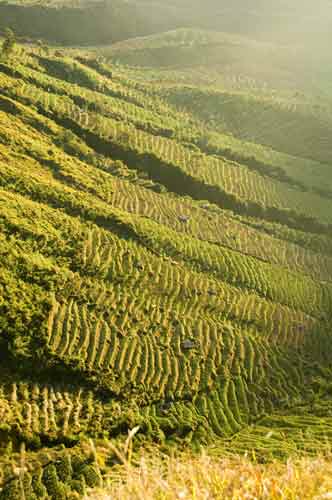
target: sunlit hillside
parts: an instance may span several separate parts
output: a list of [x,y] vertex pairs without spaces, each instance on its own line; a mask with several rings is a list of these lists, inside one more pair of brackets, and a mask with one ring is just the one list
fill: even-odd
[[[134,440],[134,455],[154,444],[161,453],[198,452],[205,446],[218,462],[212,464],[211,477],[220,473],[220,460],[240,454],[261,462],[299,457],[330,456],[332,435],[331,370],[332,282],[332,102],[327,78],[321,72],[313,83],[301,84],[300,73],[291,74],[296,54],[286,52],[278,42],[250,41],[242,35],[183,28],[102,46],[64,47],[38,42],[18,44],[7,31],[0,63],[0,483],[0,499],[70,499],[83,497],[90,488],[105,488],[122,458],[116,450],[124,448],[127,460]],[[312,63],[303,52],[298,66],[307,76]],[[260,465],[239,464],[254,475],[261,474]],[[267,484],[281,485],[267,470]],[[303,486],[288,478],[298,496]],[[199,472],[206,462],[191,458]],[[79,3],[73,9],[89,8],[90,3]],[[129,485],[122,498],[133,498]],[[242,488],[231,479],[229,488]],[[253,54],[252,65],[243,55]],[[281,464],[281,478],[288,474]]]

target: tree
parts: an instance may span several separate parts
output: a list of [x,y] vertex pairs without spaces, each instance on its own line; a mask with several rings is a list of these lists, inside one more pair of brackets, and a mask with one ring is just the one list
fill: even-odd
[[11,29],[7,28],[5,31],[5,37],[2,46],[2,50],[1,54],[6,58],[10,56],[13,52],[16,44],[16,38],[14,33]]

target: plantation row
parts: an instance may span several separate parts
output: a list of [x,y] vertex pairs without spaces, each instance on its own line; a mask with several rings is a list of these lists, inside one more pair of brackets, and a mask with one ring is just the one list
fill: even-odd
[[[145,292],[152,284],[151,294],[167,292],[168,298],[163,297],[162,304],[168,304],[166,311],[176,307],[178,317],[188,315],[194,318],[204,309],[210,314],[221,314],[225,318],[247,323],[253,322],[259,330],[281,342],[301,343],[305,336],[305,331],[315,330],[315,323],[301,313],[295,313],[284,308],[259,299],[256,295],[244,293],[223,283],[222,285],[212,280],[204,278],[202,274],[191,273],[172,263],[155,258],[143,248],[133,244],[129,245],[123,240],[106,238],[106,234],[95,230],[87,241],[82,254],[82,262],[88,270],[101,276],[106,276],[108,280],[120,282],[114,296],[119,300],[119,317],[126,308],[120,307],[124,300],[121,290],[123,286],[133,287],[144,297],[143,302],[149,304],[145,296]],[[82,228],[71,223],[70,219],[64,218],[62,225],[64,235],[52,243],[55,252],[62,259],[62,255],[66,256],[68,246],[71,247],[75,238],[79,241]],[[57,216],[48,210],[42,217],[38,226],[42,228],[46,226],[51,235],[56,229],[51,230],[50,222]],[[35,226],[36,213],[33,205],[34,216],[27,217],[26,230],[33,231]],[[149,311],[152,323],[158,321],[159,310],[154,311],[153,301]],[[106,301],[105,294],[93,298],[92,303],[102,304]],[[40,251],[44,251],[45,240],[41,239]],[[134,324],[125,324],[124,328],[135,328]],[[128,298],[129,303],[135,301],[136,297]],[[14,214],[9,224],[16,222]],[[26,204],[23,214],[28,215]],[[152,325],[148,325],[143,329],[147,331]],[[169,321],[165,315],[165,322]],[[29,224],[29,220],[34,222]]]
[[[318,193],[331,195],[330,180],[330,175],[324,164],[310,160],[297,158],[265,148],[260,145],[249,143],[245,144],[234,137],[219,134],[215,132],[206,134],[206,127],[194,120],[187,114],[169,107],[157,97],[155,90],[151,93],[153,87],[136,83],[122,75],[119,71],[105,70],[106,74],[111,73],[113,78],[102,77],[85,66],[69,59],[66,64],[56,59],[44,58],[39,59],[44,64],[40,67],[38,60],[30,56],[24,50],[24,56],[22,61],[28,68],[21,64],[15,67],[15,72],[27,81],[47,91],[69,96],[73,99],[74,103],[86,110],[94,110],[103,115],[132,124],[139,129],[163,136],[170,136],[177,137],[180,141],[193,142],[205,151],[220,153],[227,158],[236,160],[265,175],[273,177],[289,183],[299,185],[305,190],[311,192],[313,187]],[[45,64],[47,68],[58,65],[62,68],[63,74],[56,74],[60,78],[68,78],[68,73],[72,76],[78,85],[74,85],[66,81],[57,79],[42,72]],[[84,63],[91,64],[98,69],[93,60],[83,59]],[[89,84],[81,78],[82,73]],[[98,92],[89,89],[97,87]],[[86,78],[85,74],[91,72]],[[205,145],[206,137],[208,141]]]
[[155,48],[174,45],[193,45],[191,44],[203,45],[218,41],[223,42],[232,40],[234,43],[234,37],[229,37],[224,33],[211,32],[197,29],[183,28],[181,29],[164,32],[160,34],[155,34],[148,37],[138,37],[133,39],[117,42],[112,50],[138,49],[149,48]]
[[[2,426],[9,429],[8,438],[2,439],[1,448],[9,444],[12,437],[30,442],[32,446],[40,446],[40,439],[48,435],[50,440],[55,440],[76,435],[81,432],[92,432],[94,428],[98,428],[98,420],[103,416],[103,409],[101,404],[92,393],[78,389],[65,390],[61,387],[47,386],[23,382],[0,386],[0,415]],[[16,433],[11,433],[14,428]]]
[[[219,283],[209,277],[204,278],[202,274],[190,273],[191,277],[189,283],[185,276],[189,273],[178,266],[178,261],[171,260],[171,264],[166,264],[169,270],[160,270],[161,261],[155,258],[157,269],[152,268],[151,254],[136,245],[129,246],[123,240],[111,238],[102,232],[94,231],[86,241],[83,253],[83,263],[92,266],[93,272],[99,272],[101,277],[112,279],[123,274],[130,280],[155,277],[159,281],[159,274],[163,275],[163,279],[167,284],[169,274],[171,279],[170,289],[174,289],[176,283],[189,285],[191,279],[195,279],[190,295],[197,296],[199,290],[213,296],[223,292],[220,286],[229,288],[226,283],[248,288],[256,291],[271,298],[277,302],[288,304],[293,309],[301,309],[309,314],[320,316],[319,311],[329,310],[331,306],[330,287],[319,285],[303,277],[279,272],[273,275],[271,266],[250,259],[217,247],[202,242],[195,245],[197,249],[201,248],[201,252],[195,255],[187,254],[186,241],[190,252],[195,250],[190,246],[191,238],[179,238],[174,234],[167,238],[167,233],[154,231],[155,242],[158,234],[160,248],[167,250],[175,248],[177,257],[181,255],[184,261],[202,263],[211,261],[212,254],[204,253],[204,249],[211,249],[217,252],[208,269],[213,274],[220,274],[223,283]],[[148,224],[144,232],[147,240],[152,239]],[[306,304],[305,293],[310,293],[311,303]],[[200,285],[196,280],[195,276],[207,285]],[[142,223],[136,230],[145,228]],[[118,264],[114,258],[115,254],[119,260]],[[282,286],[282,280],[285,280],[285,287]],[[251,270],[250,265],[257,266]],[[211,294],[207,293],[211,286]],[[237,290],[243,294],[245,290]],[[276,288],[277,282],[281,288]]]
[[[192,401],[185,398],[181,400],[165,400],[169,403],[147,406],[142,412],[150,426],[150,433],[155,432],[160,440],[160,430],[167,430],[166,433],[185,436],[200,443],[212,441],[217,436],[221,438],[230,437],[257,420],[262,414],[272,412],[276,396],[285,405],[291,403],[293,399],[302,399],[298,389],[301,383],[300,372],[296,368],[290,369],[289,362],[284,359],[282,366],[272,359],[257,358],[252,350],[252,360],[259,364],[255,384],[235,370],[231,376],[218,377],[218,384],[214,389],[195,395]],[[232,354],[234,358],[241,353],[234,350]],[[275,376],[269,374],[268,370],[275,370]],[[217,445],[222,446],[224,441],[217,441]],[[205,363],[210,366],[208,359]],[[266,365],[269,369],[265,371]]]
[[[142,222],[139,226],[135,220],[135,228],[150,248],[154,246],[165,251],[171,256],[175,256],[193,264],[200,270],[209,271],[220,279],[240,288],[254,291],[261,296],[286,305],[295,309],[301,309],[309,314],[322,318],[322,311],[331,311],[331,287],[329,283],[319,284],[309,278],[279,268],[221,247],[203,242],[197,242],[194,246],[190,237],[181,237],[175,232],[159,230],[154,223]],[[158,233],[159,239],[155,238]]]
[[[165,304],[151,303],[149,296],[145,296],[145,307],[139,308],[133,299],[128,303],[123,293],[123,303],[113,303],[113,307],[106,307],[107,313],[99,317],[89,313],[84,306],[79,306],[71,301],[65,305],[55,304],[49,317],[49,343],[52,351],[65,360],[76,359],[82,368],[99,372],[105,371],[116,377],[119,387],[113,386],[116,391],[129,385],[142,388],[159,399],[168,398],[182,398],[188,391],[192,394],[211,388],[217,381],[216,376],[228,378],[231,374],[244,377],[249,381],[265,379],[264,358],[267,353],[266,348],[261,346],[257,336],[251,338],[250,331],[235,330],[228,324],[199,319],[194,323],[188,315],[181,320],[171,318],[162,311],[166,309]],[[145,319],[150,308],[155,310],[152,319]],[[136,295],[136,301],[143,301]],[[304,341],[300,339],[299,348]]]
[[[89,453],[82,447],[77,447],[73,450],[69,450],[53,452],[47,455],[47,459],[40,453],[34,460],[22,445],[20,453],[17,458],[17,465],[12,462],[12,471],[7,473],[4,478],[0,495],[0,500],[21,500],[25,499],[34,500],[74,500],[82,497],[87,494],[87,488],[94,488],[102,486],[103,481],[96,455],[93,455],[93,449]],[[8,466],[3,469],[9,469]]]
[[218,90],[207,90],[196,87],[177,87],[164,94],[167,101],[176,106],[191,112],[192,115],[203,121],[207,122],[213,118],[214,128],[219,132],[233,135],[239,139],[264,145],[287,154],[306,158],[328,164],[331,159],[331,153],[329,145],[329,137],[332,125],[329,110],[317,111],[317,107],[305,104],[295,111],[285,108],[284,103],[280,107],[280,100],[271,97],[251,95],[243,92],[236,92],[230,93]]
[[[129,158],[129,166],[134,165],[134,158],[137,158],[137,167],[148,171],[151,176],[160,181],[167,183],[165,175],[155,169],[147,159],[143,160],[140,155],[149,155],[156,160],[163,163],[163,169],[168,167],[173,174],[189,176],[188,179],[201,182],[206,185],[208,190],[205,194],[221,204],[223,193],[227,196],[232,196],[242,204],[246,199],[262,210],[264,207],[275,206],[282,210],[286,209],[313,219],[317,219],[324,223],[331,223],[327,214],[331,212],[328,207],[330,202],[321,198],[317,195],[303,192],[292,189],[277,181],[268,180],[245,167],[201,154],[196,154],[173,141],[159,136],[154,136],[141,131],[130,125],[107,118],[91,112],[84,112],[67,97],[47,93],[30,85],[25,87],[24,83],[18,90],[20,98],[50,109],[60,117],[69,117],[73,122],[78,123],[82,130],[87,130],[108,141],[115,147],[120,148],[117,153],[121,155],[124,159]],[[217,187],[217,191],[210,191],[213,186]],[[175,185],[167,187],[176,189]],[[195,190],[194,185],[190,190]],[[127,153],[128,147],[131,153]]]
[[[260,337],[252,330],[243,330],[219,321],[192,318],[191,311],[186,317],[181,311],[175,320],[165,314],[166,306],[154,297],[153,301],[146,295],[141,298],[141,290],[129,302],[123,290],[117,303],[115,291],[107,287],[102,289],[100,296],[95,285],[96,307],[105,311],[99,318],[71,301],[67,305],[55,303],[49,321],[51,347],[56,346],[65,363],[71,351],[86,367],[100,373],[106,370],[113,381],[112,390],[119,393],[137,388],[138,393],[148,402],[150,398],[169,401],[170,403],[156,405],[157,413],[150,424],[144,420],[146,426],[153,425],[154,418],[158,429],[180,429],[184,425],[195,431],[199,422],[204,422],[202,432],[207,435],[212,431],[221,437],[239,430],[247,420],[249,414],[253,416],[272,409],[275,401],[291,402],[293,397],[300,398],[299,387],[303,382],[300,368],[303,339],[297,345],[298,360],[295,364],[286,351],[273,348],[270,339]],[[142,413],[151,417],[151,406]],[[194,405],[184,402],[189,399],[195,401]],[[174,317],[174,305],[169,315]]]
[[[232,435],[248,430],[244,446],[251,442],[254,427],[259,435],[263,416],[286,412],[329,391],[324,378],[329,375],[332,298],[332,241],[326,226],[331,220],[330,199],[291,185],[292,174],[278,181],[279,171],[265,176],[261,165],[247,166],[201,153],[195,144],[202,135],[202,124],[183,112],[184,130],[180,127],[182,115],[159,97],[160,87],[127,79],[120,68],[108,73],[107,67],[83,58],[46,57],[41,48],[16,65],[1,63],[0,132],[0,293],[5,298],[1,303],[0,345],[6,374],[0,387],[1,450],[4,456],[26,447],[30,456],[38,456],[46,449],[52,451],[37,479],[41,499],[47,494],[57,500],[83,493],[90,474],[82,471],[92,463],[80,462],[79,474],[67,456],[66,479],[53,459],[60,445],[71,447],[89,437],[116,440],[138,425],[137,441],[212,443],[226,450]],[[23,491],[27,500],[38,498],[30,469],[23,485],[19,475],[0,494],[2,500]],[[93,467],[92,476],[100,484],[99,470]]]
[[[331,198],[332,188],[330,171],[327,164],[306,158],[299,158],[253,142],[245,142],[233,136],[214,131],[212,111],[208,123],[203,123],[191,114],[189,107],[187,112],[173,106],[172,111],[176,123],[181,123],[181,130],[177,127],[173,128],[173,123],[167,120],[167,125],[173,132],[173,137],[181,141],[193,143],[204,152],[212,154],[218,154],[228,159],[242,163],[263,175],[278,179],[289,184],[298,186],[305,191],[314,191],[321,195]],[[154,99],[158,96],[168,98],[167,92],[163,85],[157,93],[154,86],[143,83],[145,72],[137,77],[140,78],[139,89],[147,96],[153,95]],[[136,74],[128,68],[121,73],[118,69],[115,77],[126,87],[137,89],[137,82],[132,78],[137,78]],[[290,97],[281,103],[281,105],[294,111],[294,103],[289,101]],[[310,107],[309,113],[317,113],[316,105],[312,105],[312,110]],[[268,92],[268,98],[274,102],[276,97]],[[308,111],[306,102],[303,110],[304,114]],[[169,113],[164,110],[163,115],[168,117]],[[135,126],[139,128],[139,122],[134,122]],[[165,135],[161,129],[158,135]],[[36,79],[35,84],[40,85]],[[100,112],[104,113],[102,108]],[[128,79],[128,71],[130,76]]]
[[[56,168],[68,179],[72,179],[79,186],[92,186],[95,193],[96,189],[99,196],[107,202],[124,210],[148,216],[179,231],[189,233],[203,239],[222,243],[241,252],[250,254],[262,259],[306,272],[312,271],[312,275],[325,277],[330,275],[330,259],[322,256],[289,244],[283,244],[277,239],[268,237],[263,233],[251,230],[247,225],[239,224],[235,219],[225,218],[226,213],[221,211],[217,212],[207,204],[201,204],[199,209],[191,202],[165,195],[160,195],[139,185],[118,180],[95,169],[71,159],[64,154],[49,141],[41,148],[41,140],[31,143],[31,128],[22,127],[22,122],[18,120],[17,125],[20,129],[20,135],[18,139],[22,145],[24,130],[26,137],[25,152],[31,155],[34,151],[34,157],[39,160],[44,158],[53,162],[56,156]],[[25,118],[25,108],[19,108],[23,120],[38,129],[43,126],[52,127],[53,133],[56,137],[61,133],[48,119],[37,120],[37,115],[32,115],[27,112]],[[9,121],[8,116],[2,115],[4,123],[2,134],[9,143],[15,138],[8,132],[13,124],[13,116]],[[309,239],[308,235],[301,234],[299,240],[309,248],[315,246],[319,249],[319,238]],[[7,106],[12,105],[12,101],[7,101]],[[109,171],[113,172],[112,166]]]
[[324,454],[330,452],[330,443],[332,435],[332,422],[331,418],[328,414],[329,408],[325,408],[325,416],[312,415],[308,407],[303,414],[303,408],[293,408],[288,414],[280,413],[265,416],[261,419],[253,426],[249,426],[239,432],[229,440],[221,441],[219,452],[228,453],[246,453],[249,449],[256,458],[262,456],[271,458],[284,458],[294,455],[298,456],[303,455],[307,456],[310,455],[317,456],[318,452]]
[[[30,68],[20,65],[16,69],[25,80],[46,91],[61,95],[69,96],[75,104],[88,111],[98,111],[99,114],[127,122],[132,123],[139,128],[161,135],[171,135],[179,131],[179,121],[181,117],[181,124],[187,129],[189,125],[189,117],[183,113],[176,113],[176,120],[173,110],[156,97],[152,99],[147,95],[135,90],[129,89],[115,76],[98,84],[98,88],[98,92],[83,85],[79,80],[74,85],[65,80],[54,78],[40,71],[40,67]],[[85,66],[81,65],[82,71],[86,71]],[[96,74],[96,80],[100,76]],[[97,85],[93,82],[92,86]]]
[[[225,135],[211,129],[208,123],[203,123],[193,117],[190,107],[187,112],[172,106],[171,112],[165,108],[162,112],[165,119],[163,123],[173,131],[173,137],[179,140],[194,143],[204,152],[216,153],[244,164],[264,175],[272,177],[288,183],[300,186],[303,190],[311,192],[313,189],[320,194],[325,195],[331,198],[332,188],[330,172],[326,164],[307,158],[301,158],[277,151],[263,145],[239,140],[232,135]],[[136,74],[128,68],[124,70],[118,67],[115,74],[116,81],[121,83],[125,88],[129,88],[135,91],[140,90],[140,103],[153,97],[150,106],[151,112],[160,107],[160,102],[155,99],[159,97],[168,97],[165,93],[165,85],[161,85],[160,90],[156,91],[157,85],[151,85],[144,83],[144,74],[139,76],[140,81],[135,80]],[[298,108],[305,115],[317,116],[319,105],[307,98],[302,102],[294,101],[294,96],[290,95],[285,98],[280,98],[272,92],[267,93],[268,100],[274,103],[281,109],[294,111]],[[107,86],[114,84],[112,79],[107,79]],[[104,107],[98,111],[104,114]],[[158,135],[165,135],[161,129]],[[324,116],[329,116],[326,108]],[[174,127],[174,123],[181,124],[180,130],[179,125]],[[89,65],[89,58],[84,62]],[[139,122],[135,122],[135,126],[139,126]],[[173,121],[169,120],[170,114]],[[110,68],[106,64],[104,68]],[[165,107],[165,99],[162,103]],[[38,85],[37,79],[34,83]],[[324,101],[325,106],[329,105]],[[153,101],[157,101],[152,106]]]
[[[130,326],[129,317],[135,316],[134,302],[126,305],[124,288],[121,295],[121,304],[114,304],[114,294],[110,297],[109,290],[103,289],[103,296],[98,295],[97,287],[95,283],[91,288],[100,299],[99,303],[95,303],[96,307],[109,311],[109,304],[115,305],[114,311],[121,316],[116,326],[118,342],[108,327],[108,322],[96,318],[95,314],[86,314],[81,306],[76,306],[71,300],[66,307],[55,303],[49,322],[51,339],[64,356],[63,362],[71,361],[67,357],[74,352],[73,360],[78,352],[80,362],[85,356],[90,369],[92,362],[100,368],[99,356],[104,352],[106,334],[113,343],[109,351],[114,368],[110,372],[118,378],[117,391],[122,393],[125,388],[138,386],[140,391],[144,391],[145,397],[179,399],[194,396],[187,390],[196,391],[211,389],[223,379],[244,378],[243,384],[256,384],[244,392],[248,393],[244,401],[252,399],[249,393],[253,392],[253,402],[248,403],[250,409],[255,408],[259,411],[260,405],[271,405],[271,399],[276,397],[276,387],[265,382],[273,375],[283,384],[291,384],[290,378],[282,374],[286,362],[288,373],[293,373],[284,353],[272,348],[268,339],[264,341],[252,336],[252,332],[236,329],[228,325],[207,320],[197,322],[189,312],[188,322],[181,323],[177,320],[170,333],[169,341],[164,337],[162,354],[160,339],[157,331],[147,324],[147,335],[142,337],[142,331],[139,331],[135,342],[135,328]],[[43,432],[54,432],[54,404],[60,403],[60,408],[67,413],[63,417],[64,429],[71,413],[79,414],[80,403],[84,405],[81,399],[64,396],[58,396],[58,391],[45,389],[29,388],[24,384],[18,388],[14,385],[5,393],[12,404],[32,399],[44,407],[41,419]],[[191,410],[193,414],[202,411],[207,427],[212,425],[214,412],[230,412],[229,420],[233,411],[227,408],[228,400],[222,399],[221,409],[218,398],[209,403],[209,412],[205,411],[203,402],[202,410]],[[150,322],[161,323],[161,308],[155,298],[149,301],[146,295],[143,299],[145,307],[139,319],[150,318],[149,307],[156,310]],[[24,403],[26,422],[39,428],[33,419],[38,412],[34,409],[30,418],[29,404]],[[290,389],[280,389],[280,395],[288,400],[291,395]],[[267,394],[261,398],[257,396],[257,387],[264,387]],[[99,412],[95,409],[93,425],[98,427]],[[81,345],[86,344],[83,352],[72,343],[78,340]],[[232,425],[225,428],[222,435],[233,429]],[[88,306],[94,304],[94,299],[91,293]],[[63,323],[62,338],[57,337]],[[185,403],[182,412],[188,415]],[[69,284],[74,282],[74,276],[69,278]],[[89,433],[94,432],[95,427],[89,427]],[[301,381],[298,373],[296,377],[297,384]],[[214,432],[220,434],[219,430],[213,425]],[[4,410],[10,419],[10,414],[5,406]],[[166,327],[172,324],[166,318]],[[297,349],[298,357],[301,351],[298,344]],[[89,346],[85,341],[89,334]],[[169,427],[162,421],[159,425]],[[136,299],[143,301],[139,294]],[[67,406],[62,403],[63,399],[67,402]],[[50,412],[47,417],[45,408]],[[181,311],[178,318],[183,318]],[[122,330],[119,337],[119,326]],[[82,334],[84,341],[79,340]],[[161,411],[166,412],[162,406]]]
[[[183,241],[176,233],[164,230],[160,231],[157,224],[144,222],[144,220],[127,215],[119,211],[112,210],[105,204],[94,201],[88,193],[80,193],[53,179],[44,169],[36,168],[35,164],[30,164],[29,175],[21,171],[17,178],[17,159],[13,160],[8,154],[8,148],[2,151],[7,161],[1,164],[2,182],[6,183],[8,179],[22,179],[19,183],[15,183],[15,190],[19,189],[22,194],[28,193],[33,194],[35,200],[44,200],[56,206],[61,206],[70,213],[76,212],[78,207],[81,213],[90,220],[101,219],[102,224],[117,226],[122,223],[128,232],[133,232],[142,242],[150,247],[152,243],[158,245],[158,239],[164,240],[160,247],[160,251],[169,253],[167,248],[174,248],[174,244],[178,247],[185,260],[189,260],[190,255],[183,245]],[[309,313],[320,316],[322,310],[330,310],[331,306],[330,287],[316,284],[307,278],[276,269],[268,265],[233,252],[213,246],[211,248],[217,253],[214,258],[217,262],[217,268],[212,264],[212,270],[217,272],[223,280],[248,289],[255,290],[260,294],[269,298],[296,308],[300,308]],[[196,246],[200,248],[199,253],[201,257],[195,259],[201,268],[204,263],[205,248],[211,247],[206,243],[197,242]],[[283,279],[285,284],[284,288],[280,287]],[[292,284],[291,289],[288,283],[290,279]],[[310,293],[310,302],[307,298]],[[231,274],[234,269],[235,275]],[[24,179],[24,184],[20,183]],[[154,238],[154,234],[159,237]]]
[[110,200],[110,204],[127,212],[143,215],[155,221],[170,227],[178,232],[182,232],[200,239],[224,245],[242,253],[248,254],[269,262],[307,273],[316,278],[326,279],[332,274],[332,260],[328,257],[324,257],[320,254],[316,254],[289,242],[283,242],[266,234],[254,230],[248,226],[228,216],[225,212],[215,213],[211,205],[207,204],[196,206],[179,198],[173,198],[158,194],[127,181],[115,179],[113,181],[114,191]]
[[[300,271],[325,280],[330,276],[331,261],[329,257],[317,254],[293,244],[280,241],[254,229],[229,216],[226,212],[216,210],[209,204],[195,204],[189,201],[174,197],[165,194],[161,195],[136,184],[116,178],[64,154],[60,154],[60,150],[53,145],[51,141],[37,140],[31,143],[32,129],[10,115],[2,114],[3,126],[0,130],[2,136],[6,142],[17,148],[19,143],[23,151],[39,161],[45,162],[54,166],[57,178],[68,180],[81,190],[84,185],[84,191],[90,190],[112,206],[126,211],[143,215],[181,232],[227,246],[242,253],[249,254],[264,260]],[[46,126],[50,127],[52,122],[46,120],[45,123],[36,121],[35,127]],[[15,125],[20,131],[19,135],[9,133],[10,128]],[[23,119],[30,125],[36,117],[28,115]],[[312,244],[307,235],[305,243],[309,248]],[[60,134],[58,130],[54,125],[54,135]],[[17,107],[20,112],[25,110],[21,107]],[[7,100],[8,106],[14,102]],[[43,167],[43,177],[47,173]],[[316,246],[320,239],[315,238]]]
[[[263,300],[253,293],[244,293],[228,285],[219,283],[201,274],[196,274],[176,265],[177,263],[152,256],[150,252],[139,246],[95,229],[89,235],[82,248],[82,255],[78,261],[83,273],[92,273],[119,285],[108,286],[108,293],[113,299],[109,303],[106,292],[101,290],[92,301],[95,305],[106,303],[111,307],[120,308],[119,314],[128,307],[143,307],[143,317],[148,303],[145,292],[150,289],[152,293],[162,297],[162,307],[166,311],[177,308],[179,318],[183,315],[189,315],[195,318],[199,312],[205,310],[210,314],[222,314],[223,318],[239,321],[245,324],[253,322],[261,332],[280,342],[301,343],[305,333],[315,329],[316,322],[303,314]],[[60,262],[68,253],[68,248],[72,248],[74,240],[80,246],[83,228],[70,218],[63,216],[60,235],[56,222],[61,214],[48,209],[36,211],[36,205],[30,202],[23,205],[21,199],[13,196],[12,200],[16,205],[11,216],[8,210],[3,219],[10,228],[20,232],[24,231],[39,238],[39,251],[45,252],[45,242],[42,228],[47,228],[48,234],[54,236],[48,239],[49,248],[53,248],[53,254],[59,256]],[[19,215],[17,208],[18,199],[27,223],[22,227],[18,227],[16,222]],[[122,289],[123,285],[133,287],[137,293],[123,296]],[[149,311],[152,323],[159,320],[157,311],[151,306]],[[131,323],[122,328],[135,328],[135,324]],[[141,306],[136,294],[142,294]],[[145,325],[143,320],[144,331],[148,331],[149,325]],[[40,230],[36,232],[36,216]],[[10,196],[4,199],[9,207]],[[78,246],[74,254],[80,251]],[[129,303],[124,302],[126,296]],[[169,320],[166,315],[165,324]]]
[[274,150],[252,142],[245,142],[229,135],[213,132],[205,134],[205,141],[202,149],[212,154],[220,155],[232,160],[242,163],[264,175],[278,179],[291,185],[295,185],[306,191],[314,191],[322,196],[331,198],[332,194],[332,180],[330,171],[328,165],[323,163],[274,151]]
[[[111,70],[112,77],[106,78],[84,64],[72,59],[42,58],[33,58],[29,56],[28,63],[18,65],[15,70],[24,80],[44,89],[58,94],[70,96],[77,104],[87,108],[98,109],[98,113],[117,117],[133,123],[146,129],[150,129],[159,134],[171,134],[180,129],[180,124],[192,127],[194,121],[185,113],[176,112],[168,105],[154,94],[149,93],[149,89],[143,88],[139,85],[133,85],[133,82],[122,78],[118,71]],[[44,71],[44,66],[48,71],[48,75]]]

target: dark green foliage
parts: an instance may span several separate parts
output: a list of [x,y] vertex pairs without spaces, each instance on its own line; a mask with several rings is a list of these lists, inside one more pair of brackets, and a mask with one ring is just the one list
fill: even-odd
[[46,498],[47,494],[47,490],[45,485],[43,484],[42,480],[43,476],[43,472],[42,469],[38,469],[40,470],[35,471],[32,476],[32,487],[34,492],[38,499],[42,499]]
[[31,356],[31,345],[37,350],[43,346],[43,334],[45,327],[45,315],[49,307],[47,297],[43,291],[37,286],[32,284],[28,284],[18,279],[11,273],[2,268],[0,270],[0,338],[3,348],[7,348],[11,355],[25,356]]
[[43,468],[37,467],[37,469],[31,473],[25,471],[21,478],[16,478],[10,479],[0,493],[0,500],[72,500],[80,498],[86,493],[86,484],[90,487],[98,487],[102,485],[102,481],[98,472],[93,463],[90,464],[88,459],[84,456],[80,456],[76,465],[78,469],[75,479],[72,479],[72,474],[70,454],[65,452],[54,461]]
[[71,462],[73,474],[73,477],[76,479],[80,477],[82,469],[86,464],[86,458],[84,455],[75,453],[71,457]]
[[93,90],[99,90],[99,75],[93,70],[77,61],[63,58],[40,58],[39,61],[47,70],[49,74],[58,78],[86,87],[90,88]]
[[44,468],[43,474],[43,483],[45,484],[48,494],[52,500],[66,500],[66,489],[64,484],[59,480],[56,469],[55,465],[49,465]]
[[12,55],[13,52],[16,44],[16,40],[14,32],[10,29],[8,27],[5,31],[5,36],[4,40],[2,44],[1,54],[4,59],[5,59]]
[[19,500],[22,496],[20,485],[18,480],[14,480],[4,487],[4,488],[0,493],[0,499],[3,500]]
[[91,487],[91,488],[95,487],[99,487],[102,486],[102,479],[99,472],[94,465],[86,465],[82,468],[82,472],[81,472],[85,479],[87,486]]
[[58,477],[61,482],[66,483],[70,481],[72,477],[72,472],[71,457],[69,453],[64,453],[63,455],[55,464],[56,469]]
[[72,490],[80,495],[84,495],[86,491],[86,487],[84,478],[83,476],[79,479],[75,479],[70,482],[69,485],[71,489]]

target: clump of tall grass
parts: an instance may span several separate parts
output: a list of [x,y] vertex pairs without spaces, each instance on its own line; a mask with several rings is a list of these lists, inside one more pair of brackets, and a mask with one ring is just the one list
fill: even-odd
[[137,499],[152,500],[208,500],[212,499],[231,500],[323,500],[332,499],[332,457],[300,458],[293,458],[285,462],[273,462],[260,465],[245,457],[211,457],[206,451],[197,456],[185,453],[175,457],[166,456],[157,450],[144,452],[137,460],[132,459],[131,447],[127,441],[125,450],[111,449],[122,463],[113,468],[103,490],[89,492],[88,500],[133,500]]

